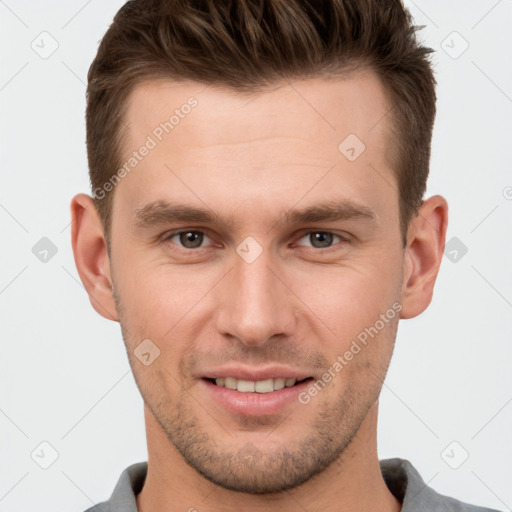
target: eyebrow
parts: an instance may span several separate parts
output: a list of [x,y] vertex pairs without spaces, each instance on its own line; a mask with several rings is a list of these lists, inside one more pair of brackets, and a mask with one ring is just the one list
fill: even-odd
[[[135,222],[138,228],[146,228],[176,222],[185,222],[209,224],[223,224],[233,229],[240,225],[240,219],[228,219],[208,208],[196,207],[180,203],[159,200],[155,201],[135,210]],[[347,199],[330,200],[323,203],[310,206],[300,209],[291,209],[281,213],[272,227],[277,225],[296,224],[356,219],[375,222],[377,218],[376,213],[370,208]]]

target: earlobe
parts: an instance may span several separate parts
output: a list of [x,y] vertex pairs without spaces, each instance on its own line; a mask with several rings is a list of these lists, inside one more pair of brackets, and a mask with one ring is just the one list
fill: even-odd
[[85,194],[78,194],[71,200],[72,236],[72,245],[76,267],[82,282],[89,296],[90,301],[95,310],[104,317],[111,320],[118,321],[118,316],[113,295],[112,281],[110,273],[110,264],[102,224],[92,198]]
[[422,313],[431,302],[435,283],[443,256],[448,218],[448,204],[443,197],[436,195],[426,200],[418,209],[418,215],[413,218],[409,227],[407,244],[404,257],[404,277],[402,291],[402,305],[401,318],[412,318]]

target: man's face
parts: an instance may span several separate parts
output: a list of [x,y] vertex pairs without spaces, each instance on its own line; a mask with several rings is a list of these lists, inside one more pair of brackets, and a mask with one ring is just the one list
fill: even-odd
[[[398,322],[404,261],[399,226],[399,207],[396,177],[388,162],[389,105],[378,79],[368,71],[335,81],[316,79],[287,84],[250,96],[193,83],[149,82],[138,86],[131,95],[125,122],[129,128],[124,147],[125,161],[145,143],[152,147],[117,186],[114,193],[110,263],[118,311],[132,370],[147,407],[169,439],[169,449],[181,453],[186,462],[210,480],[226,488],[255,493],[278,491],[296,486],[328,467],[350,444],[364,420],[376,411],[378,396],[392,352]],[[342,212],[336,217],[323,217],[312,210],[336,207]],[[166,133],[161,126],[178,108],[179,121]],[[213,218],[185,215],[186,207],[203,210]],[[364,151],[350,138],[338,147],[352,133],[366,145]],[[283,378],[303,381],[282,389]],[[191,96],[198,102],[191,108],[182,108]]]

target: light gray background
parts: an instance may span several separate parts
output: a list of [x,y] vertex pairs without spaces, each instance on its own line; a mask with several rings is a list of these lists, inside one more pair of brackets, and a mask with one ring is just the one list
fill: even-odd
[[[0,299],[3,314],[0,417],[1,437],[0,511],[81,511],[109,497],[123,468],[146,457],[142,402],[132,377],[118,324],[106,321],[93,311],[75,269],[70,243],[69,202],[73,194],[88,190],[84,119],[86,74],[101,38],[122,1],[89,0],[33,2],[8,0],[0,2],[2,52],[0,66],[1,173],[0,218],[3,242]],[[512,179],[510,150],[512,143],[512,0],[462,1],[406,1],[418,24],[425,25],[420,38],[437,50],[434,60],[438,83],[438,107],[428,194],[442,193],[451,205],[447,239],[457,238],[469,251],[454,262],[445,256],[430,308],[418,318],[401,322],[393,361],[382,393],[379,444],[380,458],[397,456],[409,459],[434,489],[463,500],[503,510],[512,508],[512,393],[510,364],[512,352]],[[59,251],[44,264],[33,254],[32,247],[43,237],[48,237]],[[44,60],[30,45],[49,53],[53,39],[59,44],[55,52]],[[59,456],[46,470],[39,466],[52,462],[52,450],[41,442],[48,442]],[[467,451],[469,458],[457,469],[451,469],[462,461]]]

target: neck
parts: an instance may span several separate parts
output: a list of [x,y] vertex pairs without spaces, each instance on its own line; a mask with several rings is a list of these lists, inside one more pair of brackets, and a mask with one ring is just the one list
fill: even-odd
[[159,511],[166,512],[181,510],[208,512],[227,512],[243,510],[248,512],[295,511],[302,508],[312,512],[336,512],[362,512],[378,510],[385,512],[400,512],[401,505],[388,489],[381,474],[377,452],[376,432],[378,403],[374,403],[353,440],[340,457],[320,474],[292,490],[272,495],[257,495],[245,494],[224,489],[210,482],[187,464],[169,441],[147,406],[145,408],[146,429],[148,444],[148,471],[143,490],[136,496],[139,512]]

